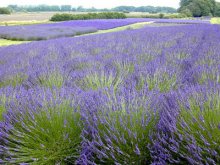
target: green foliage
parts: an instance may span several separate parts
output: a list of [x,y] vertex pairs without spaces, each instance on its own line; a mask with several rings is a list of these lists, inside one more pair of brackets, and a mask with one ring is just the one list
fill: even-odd
[[50,21],[63,21],[72,20],[72,16],[73,15],[64,13],[62,14],[56,14],[51,17]]
[[144,86],[146,83],[147,85],[147,86],[150,91],[156,89],[160,91],[161,92],[168,92],[172,89],[175,89],[176,87],[176,76],[174,75],[171,76],[169,75],[165,72],[164,73],[159,71],[157,71],[152,75],[142,76],[140,77],[140,81],[137,83],[136,88],[137,90],[141,90]]
[[180,5],[180,7],[179,12],[188,15],[190,15],[190,12],[194,17],[209,16],[214,16],[215,14],[216,9],[216,5],[215,0],[181,0]]
[[51,88],[55,87],[60,88],[63,86],[64,80],[65,79],[63,75],[58,72],[53,72],[47,75],[43,75],[41,78],[40,76],[40,84],[43,86]]
[[[150,164],[150,154],[147,146],[150,142],[149,135],[151,131],[155,129],[155,127],[157,120],[157,115],[151,111],[149,106],[144,105],[149,98],[145,97],[132,100],[126,101],[122,99],[117,109],[113,111],[112,108],[115,104],[117,98],[112,96],[112,100],[109,101],[106,109],[101,109],[98,115],[98,122],[97,126],[100,139],[105,147],[103,149],[106,155],[102,161],[106,164],[123,164]],[[138,147],[138,151],[134,149]]]
[[0,8],[0,14],[11,14],[11,12],[9,8],[2,7],[4,8]]
[[215,16],[218,17],[220,17],[220,2],[216,2]]
[[107,73],[103,71],[100,73],[88,74],[83,80],[78,83],[82,86],[82,88],[86,90],[86,89],[90,89],[95,90],[102,88],[108,88],[113,87],[115,91],[122,82],[123,81],[120,75],[118,74],[114,75],[114,74],[110,72],[111,73]]
[[97,19],[121,19],[126,18],[126,15],[124,13],[112,12],[104,12],[100,13],[96,13],[80,14],[66,14],[68,13],[60,14],[56,14],[51,17],[50,21],[59,21],[76,20],[80,20]]
[[194,1],[196,2],[193,2],[188,5],[188,9],[191,11],[193,16],[195,17],[199,17],[204,16],[202,14],[202,10],[199,5],[198,2]]
[[[196,144],[202,149],[205,149],[201,153],[205,155],[204,156],[209,154],[207,149],[206,151],[205,147],[209,146],[208,147],[213,149],[218,153],[219,153],[219,149],[220,141],[219,137],[220,137],[219,125],[220,111],[220,96],[218,92],[210,94],[206,96],[204,96],[200,93],[195,93],[188,99],[189,105],[186,109],[184,106],[181,106],[181,109],[179,117],[178,132],[182,134],[184,139],[185,140],[189,139],[187,136],[195,137]],[[187,126],[184,126],[183,123],[187,123]]]
[[159,16],[160,19],[164,18],[164,14],[162,13],[160,13]]
[[191,10],[187,8],[183,8],[181,11],[181,13],[187,17],[192,17],[193,16]]
[[19,164],[25,162],[33,164],[68,164],[68,162],[74,163],[80,153],[81,133],[81,117],[79,112],[71,107],[70,101],[63,100],[61,103],[54,105],[49,105],[49,103],[45,103],[42,108],[37,109],[37,112],[27,108],[27,112],[23,112],[22,115],[17,115],[18,120],[23,122],[16,122],[13,124],[14,128],[8,138],[12,139],[9,144],[9,150],[11,154],[14,154],[14,164]]
[[5,77],[4,79],[0,80],[0,88],[2,87],[9,86],[9,85],[14,87],[23,83],[23,81],[27,79],[27,76],[25,75],[20,74],[16,74],[16,75],[9,77]]
[[6,102],[6,97],[2,95],[0,98],[0,120],[1,122],[3,118],[3,114],[6,110],[5,106]]
[[159,18],[157,19],[162,18],[170,19],[175,18],[182,18],[186,17],[186,15],[178,13],[171,14],[167,14],[162,13],[158,14],[149,14],[135,15],[130,17],[141,18],[139,17],[146,18]]

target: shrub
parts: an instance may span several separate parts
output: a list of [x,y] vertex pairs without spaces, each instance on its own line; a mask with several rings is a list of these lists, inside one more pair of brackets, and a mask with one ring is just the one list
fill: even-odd
[[154,147],[151,150],[152,155],[158,155],[154,157],[154,164],[217,164],[220,162],[220,158],[219,154],[220,150],[220,143],[219,139],[220,133],[220,127],[219,123],[220,111],[219,112],[220,104],[220,96],[218,88],[196,87],[185,89],[178,94],[171,94],[164,96],[161,100],[162,104],[158,103],[158,107],[160,107],[160,119],[157,127],[160,133],[155,134],[153,143]]
[[162,13],[160,13],[159,16],[159,18],[164,18],[164,14]]
[[188,16],[186,15],[181,13],[180,15],[180,13],[172,14],[165,14],[162,13],[158,14],[147,14],[140,16],[137,17],[148,18],[161,18],[159,19],[164,18],[168,18],[166,19],[173,18],[184,18]]
[[8,164],[21,164],[25,163],[42,164],[65,164],[69,163],[74,164],[80,154],[81,134],[81,117],[78,107],[74,108],[73,97],[68,97],[66,93],[62,96],[62,92],[54,90],[47,90],[47,92],[42,92],[42,90],[35,90],[28,92],[24,90],[18,96],[17,100],[10,104],[10,110],[8,110],[4,121],[5,124],[0,124],[0,130],[1,134],[0,139],[1,143],[0,148],[0,162]]
[[112,94],[112,91],[107,90],[104,92],[107,96],[103,95],[98,97],[102,104],[96,103],[96,105],[98,110],[91,119],[87,118],[88,125],[93,127],[92,129],[94,133],[92,135],[93,139],[87,139],[88,146],[89,146],[93,149],[94,161],[98,164],[150,164],[151,159],[150,156],[150,152],[147,147],[150,142],[149,133],[153,131],[156,124],[157,118],[153,111],[150,110],[150,95],[141,97],[140,98],[141,94],[135,91],[127,91],[121,94]]

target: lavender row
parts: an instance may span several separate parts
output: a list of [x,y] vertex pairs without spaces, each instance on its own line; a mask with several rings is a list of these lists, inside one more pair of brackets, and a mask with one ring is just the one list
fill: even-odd
[[105,20],[107,19],[85,20],[66,21],[63,22],[50,24],[44,24],[47,26],[55,26],[55,25],[72,27],[76,26],[85,27],[94,27],[98,29],[99,30],[104,30],[118,27],[136,23],[145,22],[165,23],[171,23],[190,24],[195,24],[206,23],[210,23],[210,21],[208,20],[195,20],[171,19],[160,19],[142,18],[129,18],[125,19],[111,19]]
[[27,41],[40,40],[45,40],[54,38],[67,37],[88,33],[95,32],[97,31],[97,29],[92,27],[74,27],[54,26],[44,26],[34,25],[31,25],[27,26],[0,26],[0,38],[2,38],[12,40],[23,40]]
[[168,23],[190,24],[194,24],[209,23],[208,21],[194,20],[187,20],[165,19],[158,19],[138,18],[140,19],[134,18],[129,18],[127,19],[118,19],[104,20],[106,19],[100,20],[85,20],[67,21],[59,23],[45,24],[38,25],[16,26],[0,26],[0,38],[8,39],[13,40],[48,40],[46,39],[65,37],[74,36],[80,34],[89,33],[94,32],[98,30],[103,30],[110,29],[131,24],[142,22]]
[[65,38],[0,48],[0,109],[2,116],[0,127],[0,159],[3,164],[35,163],[42,164],[219,164],[220,160],[219,156],[220,152],[219,146],[220,102],[219,71],[220,61],[219,46],[220,34],[218,25],[209,25],[198,24],[175,27],[163,27],[153,28],[147,27],[143,29],[127,31],[76,38]]

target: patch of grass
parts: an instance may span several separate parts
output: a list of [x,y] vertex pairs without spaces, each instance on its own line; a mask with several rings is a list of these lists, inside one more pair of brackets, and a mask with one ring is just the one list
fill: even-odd
[[153,23],[153,21],[149,22],[144,22],[136,23],[128,25],[115,28],[106,30],[100,30],[94,33],[92,33],[81,35],[82,36],[90,35],[99,34],[114,32],[122,31],[126,30],[139,29],[144,27],[145,25]]
[[211,19],[211,24],[220,24],[220,17],[216,17],[214,18]]
[[4,46],[15,45],[29,42],[27,41],[14,41],[10,40],[0,39],[0,46]]

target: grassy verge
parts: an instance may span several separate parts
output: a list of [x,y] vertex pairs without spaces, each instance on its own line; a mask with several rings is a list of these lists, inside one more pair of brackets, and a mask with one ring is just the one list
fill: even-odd
[[14,41],[10,40],[0,39],[0,46],[6,46],[19,44],[29,42],[27,41]]
[[22,25],[26,25],[39,24],[46,23],[50,23],[50,21],[46,20],[39,21],[33,20],[29,21],[6,21],[0,22],[0,26],[9,26]]
[[214,18],[211,19],[211,24],[220,24],[220,17],[216,17]]
[[81,36],[91,35],[98,34],[107,33],[120,31],[132,29],[136,29],[143,28],[145,25],[153,23],[153,21],[149,22],[144,22],[136,23],[124,26],[111,29],[105,30],[100,30],[94,33],[84,34],[79,36]]

